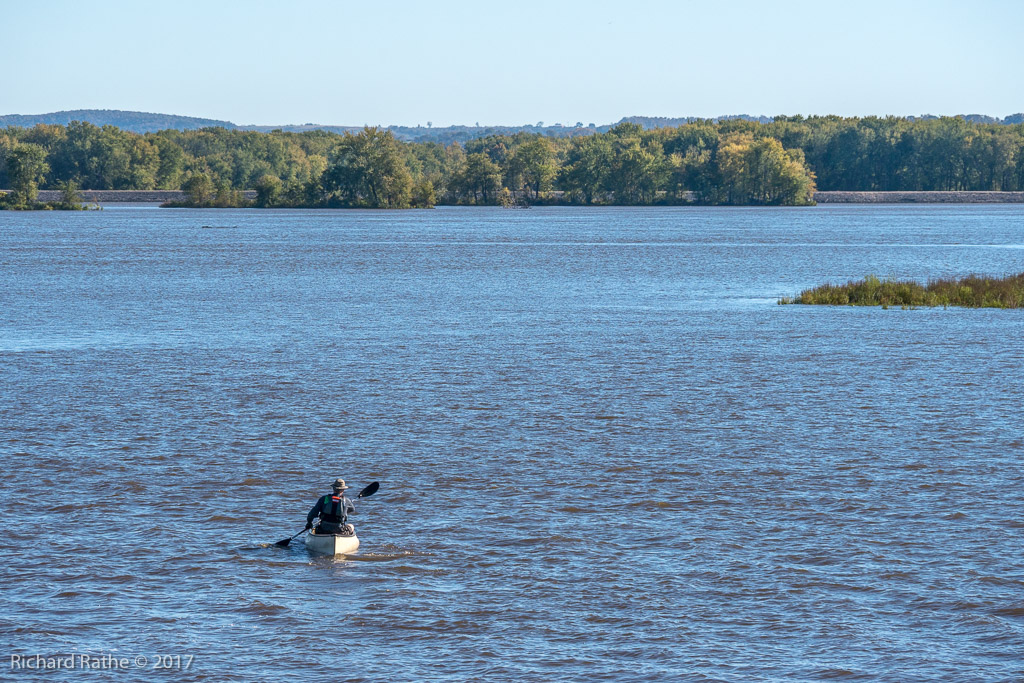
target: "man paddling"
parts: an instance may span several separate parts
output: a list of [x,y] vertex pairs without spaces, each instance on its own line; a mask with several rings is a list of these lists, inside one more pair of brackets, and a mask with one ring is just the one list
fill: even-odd
[[332,494],[320,497],[307,516],[306,530],[313,529],[313,520],[319,516],[319,522],[314,532],[318,534],[340,534],[348,532],[347,524],[347,515],[356,513],[352,503],[344,494],[348,487],[343,479],[338,478],[332,483]]

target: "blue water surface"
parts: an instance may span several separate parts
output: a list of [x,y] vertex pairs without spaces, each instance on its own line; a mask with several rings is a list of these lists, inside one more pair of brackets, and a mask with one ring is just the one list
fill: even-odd
[[[450,208],[408,212],[177,210],[111,206],[100,212],[0,212],[0,497],[1,668],[14,675],[8,654],[147,656],[146,674],[182,680],[524,681],[581,680],[1007,680],[1024,678],[1023,311],[779,306],[776,299],[818,284],[875,275],[917,278],[1024,272],[1024,206],[824,206],[806,209],[650,208]],[[310,556],[298,540],[286,548],[264,547],[301,529],[308,509],[338,475],[358,489],[377,479],[380,493],[357,503],[358,555],[336,559]],[[153,671],[158,655],[192,656],[188,670]],[[99,670],[81,676],[124,681],[143,674]]]

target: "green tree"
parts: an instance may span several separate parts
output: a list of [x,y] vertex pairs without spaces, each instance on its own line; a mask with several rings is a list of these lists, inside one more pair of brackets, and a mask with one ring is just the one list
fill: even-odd
[[368,127],[356,135],[346,134],[334,152],[333,161],[324,174],[322,180],[325,191],[337,198],[343,205],[376,208],[404,208],[409,207],[412,181],[398,143],[390,132]]
[[57,188],[61,193],[61,199],[57,205],[59,209],[69,210],[81,208],[83,201],[76,183],[73,181],[63,181],[57,184]]
[[464,175],[466,166],[466,155],[461,145],[457,144],[452,144],[444,149],[444,155],[440,174],[441,180],[440,184],[434,183],[437,190],[446,201],[453,203],[458,203],[462,191],[459,185]]
[[152,189],[156,187],[157,179],[160,168],[160,156],[158,147],[143,137],[139,136],[133,136],[124,142],[129,158],[129,169],[128,176],[120,181],[122,189]]
[[661,131],[660,137],[663,148],[668,158],[669,172],[666,184],[666,190],[673,201],[690,201],[692,192],[698,201],[709,203],[713,202],[719,183],[715,158],[719,144],[719,134],[717,126],[707,121],[699,121],[678,128]]
[[606,178],[613,154],[610,138],[604,135],[592,135],[571,139],[566,156],[566,161],[559,172],[558,181],[571,201],[592,204],[600,197],[606,184]]
[[514,148],[512,156],[520,170],[519,174],[525,187],[531,191],[534,198],[538,197],[542,191],[548,191],[557,174],[557,168],[553,146],[549,139],[542,137],[533,137]]
[[16,140],[0,131],[0,188],[10,188],[10,179],[7,170],[7,159],[13,146],[17,144]]
[[718,170],[721,180],[720,194],[717,198],[720,203],[734,204],[789,205],[804,205],[813,203],[814,177],[804,166],[802,153],[798,150],[786,152],[778,140],[769,137],[757,140],[749,133],[737,133],[724,139],[717,153]]
[[431,180],[427,179],[422,179],[414,184],[411,197],[411,205],[416,208],[433,208],[437,202],[434,186]]
[[7,157],[7,170],[14,193],[16,197],[15,202],[21,204],[29,204],[35,202],[38,195],[39,184],[49,171],[49,166],[46,161],[46,152],[40,145],[29,143],[23,143],[15,146],[9,153]]
[[613,138],[613,152],[609,171],[605,178],[606,189],[612,192],[616,203],[627,204],[652,203],[656,198],[657,192],[663,188],[668,177],[670,168],[660,143],[653,139],[644,140],[640,128],[634,124],[623,124],[612,130]]
[[269,174],[265,174],[257,180],[255,188],[257,194],[256,201],[256,205],[260,207],[271,207],[276,205],[280,199],[284,186],[280,178],[274,175]]
[[213,182],[206,173],[194,173],[182,184],[182,189],[185,194],[185,200],[187,204],[197,207],[211,206],[216,196],[216,189]]
[[244,206],[246,203],[240,191],[233,189],[229,179],[222,178],[217,181],[216,185],[215,196],[213,200],[213,205],[217,207],[224,208]]
[[160,189],[180,189],[184,170],[185,154],[181,147],[175,142],[162,136],[153,136],[152,141],[157,150],[159,160],[155,176],[155,186]]
[[969,149],[970,189],[1001,191],[1018,189],[1013,177],[1018,155],[1021,151],[1015,132],[1010,127],[998,126],[984,128],[972,141]]
[[457,191],[462,197],[471,199],[474,204],[482,203],[489,204],[496,200],[497,194],[501,188],[502,173],[500,167],[489,158],[486,153],[476,152],[466,156],[466,163],[459,177],[454,180]]

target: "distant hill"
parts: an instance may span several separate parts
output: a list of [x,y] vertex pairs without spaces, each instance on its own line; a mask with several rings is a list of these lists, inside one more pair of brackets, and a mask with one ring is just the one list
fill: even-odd
[[35,115],[0,115],[0,128],[9,126],[32,127],[38,124],[65,125],[73,121],[88,122],[98,126],[112,125],[124,130],[139,133],[152,132],[169,129],[189,130],[207,127],[223,127],[229,129],[237,128],[236,124],[226,121],[164,114],[114,110],[74,110]]
[[540,134],[555,137],[571,137],[609,131],[612,125],[597,126],[593,124],[586,126],[579,124],[575,126],[566,126],[559,124],[550,126],[525,125],[521,126],[482,126],[414,127],[394,126],[388,127],[397,138],[409,141],[424,142],[435,142],[447,145],[456,142],[462,143],[475,139],[495,135],[513,135],[520,133]]
[[[979,124],[995,124],[1010,125],[1024,123],[1024,113],[1016,113],[1008,116],[1002,119],[982,114],[962,114],[957,116],[969,122]],[[942,117],[936,115],[927,114],[919,116],[907,116],[906,118],[911,121],[926,120],[934,120]]]
[[[621,119],[619,123],[629,122],[642,125],[646,130],[665,127],[676,127],[703,120],[699,117],[674,118],[633,116]],[[1002,124],[1007,125],[1024,123],[1024,113],[1018,113],[1006,117],[1002,119],[982,114],[956,115],[969,122],[979,124]],[[761,123],[771,123],[775,117],[744,115],[727,115],[714,117],[708,120],[716,123],[729,120],[740,120],[755,121]],[[921,116],[905,116],[907,120],[913,121],[939,119],[939,116],[926,114]]]
[[687,117],[679,118],[634,116],[622,118],[618,123],[632,123],[640,125],[647,130],[665,127],[676,127],[703,120],[710,120],[716,123],[728,120],[739,120],[756,121],[762,123],[769,123],[773,122],[773,117],[741,114],[742,115],[727,115],[704,119],[700,117]]
[[[348,126],[307,123],[298,125],[237,125],[229,121],[163,114],[113,110],[75,110],[36,115],[0,115],[0,128],[15,126],[28,128],[39,124],[66,125],[72,121],[85,121],[98,126],[112,125],[124,130],[139,133],[154,132],[167,129],[190,130],[207,127],[222,127],[226,129],[265,132],[280,130],[288,132],[302,132],[320,130],[336,133],[358,132],[363,126]],[[623,123],[635,123],[646,129],[681,126],[702,119],[698,117],[658,117],[632,116],[623,118],[615,124],[585,125],[581,122],[571,125],[556,124],[545,127],[541,121],[536,125],[508,126],[381,126],[403,141],[435,142],[447,145],[456,142],[462,143],[475,139],[492,135],[512,135],[522,132],[558,137],[568,137],[606,132],[614,126]],[[980,114],[960,115],[966,120],[977,123],[1015,124],[1024,123],[1024,112],[1001,119]],[[715,122],[738,119],[769,123],[774,117],[743,115],[724,115],[709,119]],[[939,118],[931,115],[905,117],[911,121]]]
[[323,125],[310,123],[298,125],[289,124],[287,125],[244,125],[232,126],[237,130],[252,131],[264,133],[280,130],[281,131],[298,133],[316,130],[320,130],[335,133],[342,134],[346,132],[357,132],[362,130],[362,126]]
[[[454,126],[442,127],[420,126],[381,126],[386,130],[390,130],[397,139],[409,142],[435,142],[447,145],[456,142],[462,143],[475,139],[492,135],[513,135],[521,132],[536,133],[557,137],[591,134],[595,132],[606,132],[612,125],[596,126],[592,124],[588,127],[556,124],[551,126],[524,125],[520,126]],[[263,132],[278,130],[288,132],[304,132],[314,130],[323,130],[340,134],[347,132],[355,133],[362,130],[363,126],[337,126],[308,123],[300,125],[289,125],[273,126],[253,125],[237,126],[236,129]]]

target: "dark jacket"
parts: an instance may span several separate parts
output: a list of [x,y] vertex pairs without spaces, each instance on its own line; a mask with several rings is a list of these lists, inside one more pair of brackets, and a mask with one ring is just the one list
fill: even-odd
[[352,502],[342,494],[331,494],[320,497],[307,516],[307,523],[311,523],[319,516],[322,522],[326,522],[334,524],[346,524],[347,516],[355,512]]

